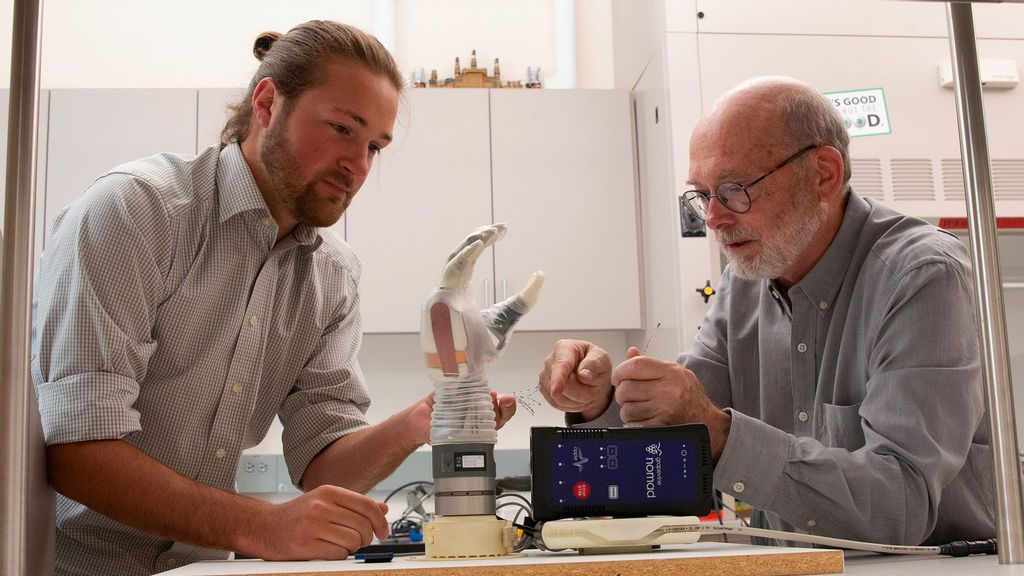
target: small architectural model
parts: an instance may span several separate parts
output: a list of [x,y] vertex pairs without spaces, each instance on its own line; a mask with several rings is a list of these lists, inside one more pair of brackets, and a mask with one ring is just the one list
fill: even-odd
[[497,57],[494,62],[494,76],[488,75],[487,69],[478,67],[477,64],[476,51],[472,50],[470,66],[465,69],[461,68],[459,58],[455,58],[455,70],[454,77],[451,87],[464,88],[496,88],[501,87],[500,68]]
[[494,58],[493,75],[488,74],[488,70],[484,67],[478,67],[476,51],[472,50],[470,66],[463,68],[459,58],[455,57],[454,70],[454,76],[443,80],[438,80],[436,69],[431,71],[430,80],[424,83],[414,81],[414,86],[421,87],[486,88],[519,88],[523,87],[522,81],[502,82],[499,59]]

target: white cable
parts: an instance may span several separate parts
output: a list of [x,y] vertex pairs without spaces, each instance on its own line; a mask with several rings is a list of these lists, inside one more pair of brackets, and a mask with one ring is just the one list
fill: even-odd
[[994,548],[994,542],[960,542],[942,546],[911,546],[874,543],[741,526],[733,526],[701,523],[698,517],[646,517],[582,520],[560,520],[541,523],[539,530],[540,539],[551,549],[598,549],[611,546],[637,546],[675,544],[692,544],[698,542],[702,534],[737,534],[822,545],[837,548],[861,550],[889,554],[932,555],[963,555],[986,552]]
[[892,554],[929,555],[937,555],[941,554],[939,546],[910,546],[864,542],[828,537],[741,526],[701,525],[666,526],[665,529],[682,532],[698,532],[702,534],[710,534],[729,533],[791,541],[818,544],[839,548],[853,549]]

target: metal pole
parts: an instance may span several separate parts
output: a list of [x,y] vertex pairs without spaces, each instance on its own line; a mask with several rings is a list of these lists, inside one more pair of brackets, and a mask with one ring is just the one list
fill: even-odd
[[984,377],[986,384],[991,427],[995,475],[998,551],[1000,564],[1024,564],[1024,528],[1022,524],[1021,476],[1017,446],[1012,387],[1008,361],[1007,335],[996,239],[990,168],[971,4],[950,2],[946,7],[955,85],[955,92],[964,176],[970,241],[974,262],[974,275]]
[[6,191],[5,234],[0,281],[0,459],[0,575],[52,575],[54,571],[54,511],[53,494],[46,481],[45,454],[38,411],[29,376],[32,283],[34,252],[35,193],[39,104],[39,54],[41,35],[41,0],[15,0],[13,4],[13,23]]

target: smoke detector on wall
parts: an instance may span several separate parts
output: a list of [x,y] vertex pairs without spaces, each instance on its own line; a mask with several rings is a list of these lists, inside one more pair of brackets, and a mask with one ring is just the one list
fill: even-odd
[[[983,88],[1002,88],[1006,89],[1015,87],[1019,82],[1019,75],[1016,61],[1012,59],[980,59],[979,64],[979,74],[981,82]],[[938,66],[940,86],[952,88],[954,84],[954,78],[950,59]]]

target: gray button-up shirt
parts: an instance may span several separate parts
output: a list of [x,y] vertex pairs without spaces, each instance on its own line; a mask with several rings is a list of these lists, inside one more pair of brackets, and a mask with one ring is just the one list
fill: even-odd
[[732,431],[715,471],[715,486],[728,493],[737,481],[745,485],[741,500],[766,511],[771,527],[856,539],[908,544],[995,536],[992,467],[969,259],[965,246],[953,235],[851,193],[841,228],[825,255],[805,277],[783,294],[775,283],[739,279],[726,267],[715,305],[706,317],[691,351],[678,359],[699,377],[713,402],[732,409]]
[[[841,229],[823,257],[807,275],[787,291],[770,281],[740,279],[726,266],[713,304],[690,351],[677,359],[698,376],[713,403],[732,412],[730,436],[714,472],[714,487],[766,512],[770,528],[861,540],[911,545],[994,536],[993,472],[968,253],[958,238],[920,220],[903,215],[851,192]],[[601,420],[618,413],[614,404]]]
[[[106,439],[123,439],[187,478],[232,492],[240,452],[262,441],[276,414],[284,425],[283,445],[292,480],[297,484],[309,462],[332,441],[368,425],[363,416],[370,403],[356,357],[361,336],[357,286],[361,265],[346,244],[326,231],[302,225],[277,243],[277,227],[236,144],[207,149],[194,158],[163,154],[123,165],[97,179],[81,197],[58,216],[41,263],[34,328],[32,370],[47,444]],[[227,553],[169,541],[119,524],[70,499],[58,496],[57,556],[59,574],[142,575],[201,559],[225,558]]]

